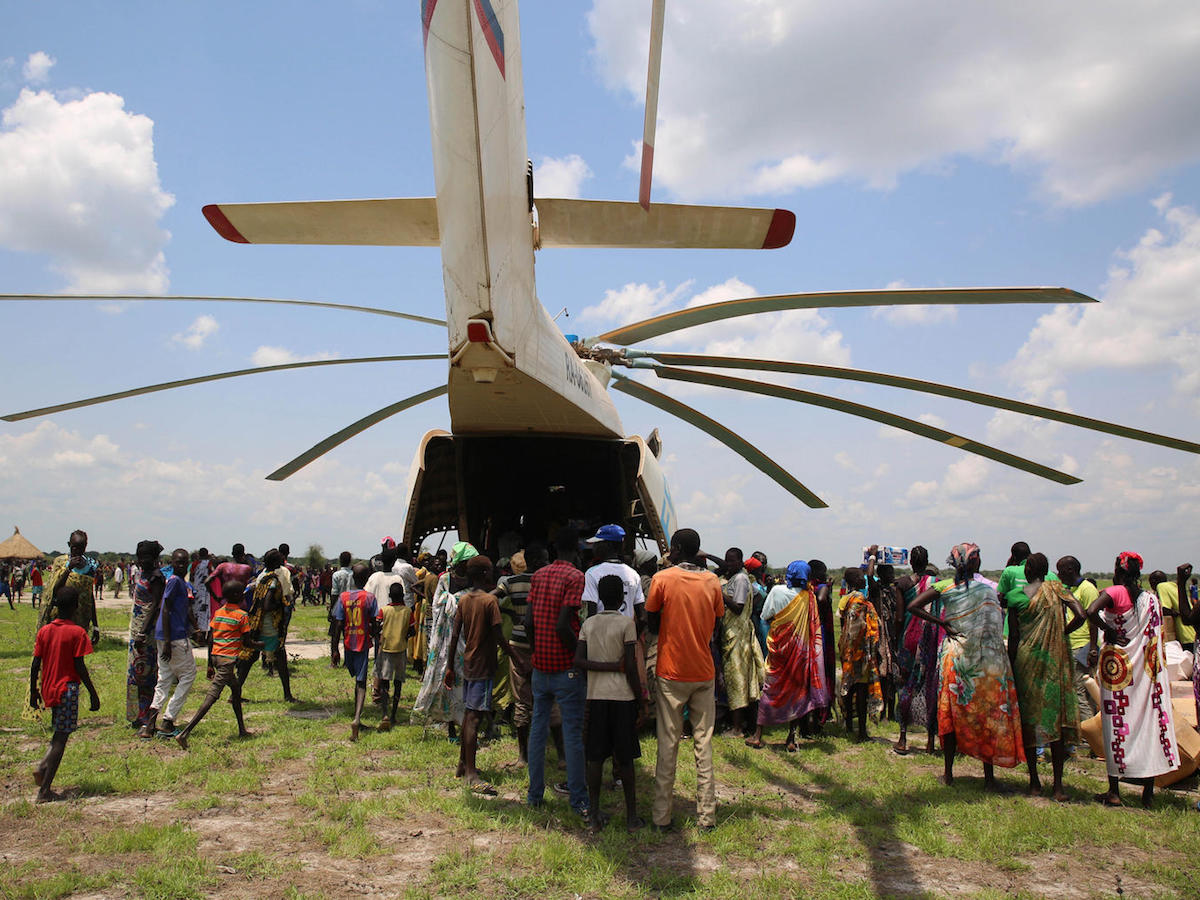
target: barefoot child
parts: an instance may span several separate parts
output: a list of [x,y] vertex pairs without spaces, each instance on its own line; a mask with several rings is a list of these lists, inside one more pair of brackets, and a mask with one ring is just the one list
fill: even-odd
[[631,833],[644,825],[637,813],[634,762],[641,755],[636,731],[645,719],[646,702],[642,694],[635,651],[637,635],[634,619],[622,613],[625,586],[618,575],[605,575],[598,580],[597,592],[604,611],[585,620],[580,632],[574,662],[575,666],[587,670],[587,728],[585,738],[586,769],[592,830],[597,831],[604,827],[605,818],[600,811],[599,796],[604,761],[611,755],[625,795],[627,828]]
[[353,589],[342,593],[334,604],[333,616],[335,628],[335,638],[344,637],[344,664],[355,680],[355,701],[350,740],[357,741],[359,734],[363,708],[365,704],[371,642],[370,630],[378,617],[378,608],[374,594],[364,589],[371,572],[367,565],[357,563],[352,570]]
[[[56,598],[58,617],[39,629],[36,636],[30,676],[30,707],[37,709],[41,700],[53,712],[52,721],[54,731],[47,753],[34,769],[34,781],[40,787],[36,799],[38,804],[63,799],[52,790],[52,783],[61,762],[69,736],[77,728],[79,691],[81,681],[89,692],[91,712],[99,710],[100,701],[83,659],[93,648],[86,632],[71,620],[76,613],[79,601],[78,591],[73,585],[60,588]],[[39,672],[42,678],[40,696],[38,686]]]
[[187,750],[190,733],[209,711],[219,697],[224,687],[229,686],[231,693],[231,700],[240,738],[250,736],[244,725],[241,688],[238,678],[237,664],[239,655],[245,646],[258,646],[261,650],[262,644],[249,638],[250,626],[248,615],[241,607],[244,593],[244,584],[236,579],[223,584],[223,605],[213,614],[209,628],[207,677],[212,683],[200,707],[192,719],[175,738],[181,749]]
[[[469,787],[481,794],[494,797],[496,790],[481,778],[476,766],[476,757],[479,725],[483,717],[490,709],[494,674],[497,669],[497,648],[502,649],[512,662],[513,658],[511,647],[503,635],[501,614],[496,597],[490,592],[495,585],[492,564],[488,557],[480,555],[467,561],[465,568],[470,587],[460,596],[450,646],[456,647],[461,636],[465,644],[463,659],[463,698],[465,707],[460,746],[460,758],[455,777],[463,778]],[[444,683],[448,690],[455,686],[454,656],[448,658]]]
[[[405,602],[403,582],[397,581],[390,584],[388,590],[388,605],[379,611],[380,628],[379,645],[376,656],[384,717],[379,726],[379,731],[389,731],[395,719],[406,669],[408,640],[413,633],[411,625],[412,610]],[[389,707],[389,689],[394,680],[394,690]]]

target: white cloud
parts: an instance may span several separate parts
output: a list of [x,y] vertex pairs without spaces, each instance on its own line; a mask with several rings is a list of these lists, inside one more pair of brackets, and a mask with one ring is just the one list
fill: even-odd
[[192,350],[198,350],[202,348],[209,337],[216,333],[219,329],[219,324],[215,318],[210,315],[201,315],[194,320],[184,332],[174,334],[171,338],[171,343],[181,345]]
[[579,198],[583,182],[592,177],[593,173],[583,158],[576,154],[571,154],[561,158],[543,157],[534,171],[535,196],[549,198]]
[[56,63],[55,59],[43,51],[36,51],[29,56],[22,69],[22,74],[26,81],[33,83],[43,83],[48,79],[49,71]]
[[[140,452],[140,443],[122,447],[104,434],[90,435],[45,420],[24,433],[0,433],[0,492],[13,509],[22,510],[21,530],[46,551],[64,545],[69,530],[80,527],[89,532],[92,550],[132,550],[137,540],[154,536],[166,545],[227,547],[237,540],[256,547],[271,546],[286,538],[294,547],[317,541],[330,549],[331,539],[362,554],[377,546],[376,535],[404,520],[402,468],[385,469],[388,478],[325,456],[281,484],[264,480],[265,468],[231,457],[215,462],[200,461],[181,453],[164,458]],[[363,509],[373,510],[364,520]]]
[[264,366],[281,365],[298,362],[323,360],[336,358],[336,355],[327,352],[305,355],[298,354],[284,347],[267,345],[262,345],[257,348],[251,356],[252,363],[256,366]]
[[[1060,204],[1082,205],[1146,183],[1159,173],[1200,159],[1200,117],[1186,114],[1200,89],[1200,6],[1187,0],[1156,3],[1152,16],[1136,4],[1075,1],[1047,4],[945,4],[929,0],[883,5],[857,0],[833,5],[771,0],[732,4],[716,0],[668,4],[655,160],[657,184],[683,197],[783,192],[843,179],[887,189],[904,172],[945,168],[959,156],[1036,172],[1047,195]],[[608,85],[640,104],[645,90],[648,18],[643,0],[609,0],[594,3],[588,19],[598,69]]]
[[662,313],[676,305],[677,299],[691,287],[692,282],[687,281],[669,290],[662,281],[656,286],[640,283],[628,283],[618,289],[607,289],[601,301],[582,310],[575,318],[580,322],[595,322],[614,326],[627,324]]
[[51,92],[23,89],[15,101],[0,114],[0,246],[8,249],[49,255],[52,267],[67,279],[67,291],[106,293],[163,293],[168,287],[168,273],[163,249],[170,235],[160,227],[160,219],[175,199],[161,187],[154,157],[152,120],[125,110],[122,97],[109,93],[93,93],[72,99],[60,99]]
[[1072,373],[1102,370],[1116,371],[1157,370],[1174,374],[1176,395],[1194,402],[1200,395],[1200,355],[1196,352],[1198,329],[1196,312],[1200,307],[1200,217],[1191,208],[1172,205],[1169,195],[1154,201],[1163,221],[1162,228],[1150,228],[1133,248],[1119,252],[1102,292],[1101,305],[1060,305],[1041,317],[1007,369],[1010,378],[1036,398],[1053,397],[1057,405],[1065,405],[1065,395],[1055,392]]

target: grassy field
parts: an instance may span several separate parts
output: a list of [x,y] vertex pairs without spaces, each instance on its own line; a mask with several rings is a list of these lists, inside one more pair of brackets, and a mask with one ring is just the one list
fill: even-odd
[[[352,682],[323,661],[297,661],[292,688],[303,703],[283,705],[278,681],[255,671],[247,685],[248,740],[238,740],[230,706],[221,701],[193,736],[190,753],[164,741],[140,742],[124,722],[127,616],[103,610],[104,638],[89,662],[103,702],[70,741],[55,788],[72,793],[68,802],[37,807],[30,772],[49,740],[48,723],[24,719],[34,613],[26,606],[0,612],[0,896],[5,898],[458,896],[503,897],[891,897],[1196,897],[1200,824],[1194,778],[1183,785],[1191,790],[1161,792],[1154,812],[1104,809],[1089,800],[1104,785],[1102,762],[1084,759],[1068,763],[1068,805],[1023,796],[1024,771],[1002,770],[1003,796],[984,793],[979,764],[963,759],[955,789],[938,785],[939,762],[923,753],[901,758],[888,750],[895,726],[880,725],[874,742],[856,746],[837,729],[787,755],[780,731],[764,751],[752,751],[731,734],[715,739],[719,825],[709,833],[694,828],[694,768],[686,742],[681,751],[675,815],[684,825],[676,835],[627,834],[616,823],[592,838],[555,794],[540,811],[524,808],[525,772],[515,766],[516,746],[511,735],[481,748],[479,765],[501,792],[492,800],[471,795],[452,776],[458,752],[441,731],[408,724],[406,712],[391,733],[366,732],[356,745],[348,742]],[[646,736],[637,780],[643,815],[649,817],[655,741]],[[292,633],[314,639],[324,634],[323,610],[301,608]],[[196,709],[205,685],[202,672],[184,715]],[[408,681],[402,706],[410,706],[417,684]],[[605,806],[617,812],[618,796],[606,791]]]

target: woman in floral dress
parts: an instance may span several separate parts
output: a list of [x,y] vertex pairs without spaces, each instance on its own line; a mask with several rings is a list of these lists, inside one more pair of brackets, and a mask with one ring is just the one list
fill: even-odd
[[[1025,761],[1016,688],[1003,636],[1004,615],[994,588],[979,578],[980,552],[976,544],[964,543],[954,546],[947,561],[954,569],[954,577],[938,582],[911,601],[910,612],[946,630],[939,658],[938,728],[944,755],[943,784],[953,785],[953,761],[957,751],[983,761],[986,788],[997,789],[993,766],[1012,768]],[[925,608],[939,597],[942,604],[942,618],[931,615]]]

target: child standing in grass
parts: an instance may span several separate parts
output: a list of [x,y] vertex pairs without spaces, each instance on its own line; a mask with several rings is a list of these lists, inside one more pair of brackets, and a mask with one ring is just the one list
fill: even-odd
[[[379,727],[380,731],[388,731],[394,722],[407,666],[407,653],[408,639],[413,632],[411,625],[412,610],[405,602],[403,582],[397,581],[390,584],[388,590],[389,604],[379,611],[380,629],[379,644],[376,655],[383,709],[383,718]],[[394,690],[389,707],[389,687],[394,680]]]
[[[60,800],[63,796],[52,791],[52,783],[61,762],[69,736],[77,728],[79,691],[81,681],[89,692],[91,712],[99,710],[100,701],[83,658],[94,650],[85,630],[72,621],[79,604],[78,590],[73,586],[61,587],[56,597],[57,617],[39,629],[36,636],[30,676],[30,707],[37,709],[41,700],[52,712],[53,735],[46,754],[34,769],[34,781],[40,787],[35,802],[42,803]],[[41,676],[41,689],[39,694],[39,672]]]
[[358,563],[352,570],[353,589],[343,592],[334,604],[333,616],[337,637],[344,637],[344,664],[355,680],[354,717],[351,726],[350,741],[357,741],[360,732],[362,711],[365,704],[371,645],[371,633],[378,615],[378,608],[374,594],[364,589],[371,572],[368,566]]
[[230,689],[232,705],[238,727],[238,737],[249,737],[244,723],[241,687],[238,677],[237,666],[239,655],[245,646],[256,646],[260,649],[264,645],[251,639],[249,617],[241,605],[244,593],[244,584],[236,579],[223,584],[223,604],[212,617],[209,628],[207,677],[212,683],[200,707],[193,718],[176,737],[178,745],[186,751],[190,733],[209,711],[227,685]]
[[624,582],[620,576],[611,574],[601,577],[596,588],[603,611],[585,621],[580,631],[574,662],[574,666],[587,670],[586,733],[584,738],[591,827],[594,832],[603,828],[607,818],[600,812],[599,797],[604,761],[611,755],[625,794],[627,830],[633,833],[645,824],[637,814],[634,761],[640,754],[637,730],[644,720],[646,710],[639,677],[636,655],[637,632],[633,618],[623,614]]

